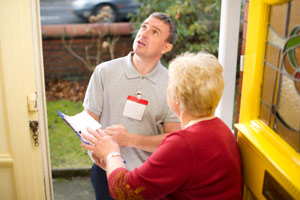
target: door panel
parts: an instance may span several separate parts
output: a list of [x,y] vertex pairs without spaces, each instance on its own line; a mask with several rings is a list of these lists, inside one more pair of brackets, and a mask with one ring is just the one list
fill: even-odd
[[[49,157],[47,147],[46,112],[46,108],[44,99],[44,88],[36,84],[43,84],[41,44],[39,18],[39,0],[11,0],[13,1],[0,0],[0,107],[0,175],[1,179],[0,184],[0,198],[5,200],[22,199],[39,200],[48,199],[52,199],[50,169],[49,164]],[[40,125],[37,132],[39,136],[33,139],[33,132],[29,125],[30,121],[38,121]]]
[[[0,190],[1,198],[6,199],[16,199],[15,192],[16,194],[15,187],[15,186],[13,174],[13,160],[11,155],[11,151],[10,151],[7,133],[7,116],[6,109],[4,105],[5,98],[3,96],[3,78],[2,76],[3,74],[0,70],[0,76],[1,74],[0,81],[0,125],[1,129],[0,134],[0,172],[1,182],[6,184],[4,184],[0,186]],[[0,60],[2,60],[1,57],[1,53],[0,56]]]

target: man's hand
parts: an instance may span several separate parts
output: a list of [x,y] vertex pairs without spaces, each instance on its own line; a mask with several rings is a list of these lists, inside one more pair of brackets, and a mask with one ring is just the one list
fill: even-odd
[[150,152],[154,152],[165,137],[168,133],[175,131],[180,130],[180,123],[174,122],[167,122],[169,123],[164,123],[163,128],[164,134],[152,135],[141,135],[137,133],[130,133],[124,126],[120,125],[113,125],[109,127],[106,128],[104,132],[108,135],[121,147],[135,147],[142,150]]
[[105,129],[105,133],[111,137],[120,147],[129,147],[133,146],[134,139],[134,135],[132,133],[128,132],[126,128],[124,126],[120,125],[113,125],[111,126],[110,126]]
[[97,115],[94,113],[86,109],[83,110],[86,112],[91,116],[97,121],[99,121],[100,117],[101,116]]

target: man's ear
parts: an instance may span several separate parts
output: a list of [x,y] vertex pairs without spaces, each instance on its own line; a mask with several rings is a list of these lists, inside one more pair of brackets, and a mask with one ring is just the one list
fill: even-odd
[[166,44],[162,50],[161,53],[164,54],[170,51],[173,47],[173,45],[169,43],[166,43]]

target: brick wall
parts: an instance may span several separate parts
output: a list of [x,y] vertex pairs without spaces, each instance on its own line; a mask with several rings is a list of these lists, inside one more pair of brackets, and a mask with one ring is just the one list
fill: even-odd
[[[246,45],[247,27],[248,18],[249,4],[249,0],[246,0],[245,3],[244,11],[243,28],[243,34],[242,43],[241,52],[241,56],[244,56],[245,54]],[[236,117],[235,122],[238,123],[239,121],[240,107],[241,95],[242,89],[243,73],[243,69],[240,69],[239,80],[239,84],[237,98],[237,106]]]
[[[111,39],[118,34],[119,39],[115,46],[116,47],[114,52],[115,58],[127,55],[132,49],[132,45],[133,41],[132,37],[132,33],[134,29],[132,24],[128,23],[115,23],[111,24],[86,24],[64,25],[48,25],[42,27],[42,35],[44,67],[45,81],[54,80],[65,80],[84,81],[89,79],[92,73],[82,62],[69,52],[63,44],[62,36],[68,45],[72,40],[72,50],[84,59],[85,55],[85,48],[89,46],[89,55],[94,56],[97,54],[97,50],[96,45],[99,32],[105,36],[102,40],[102,44],[109,38]],[[104,48],[101,52],[101,60],[103,61],[110,60],[111,58],[108,48]],[[91,59],[92,63],[96,65],[95,60]]]

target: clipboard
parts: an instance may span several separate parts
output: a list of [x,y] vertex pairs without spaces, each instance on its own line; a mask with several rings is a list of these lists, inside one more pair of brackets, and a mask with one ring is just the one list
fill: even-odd
[[93,145],[90,141],[87,140],[82,137],[82,133],[84,133],[94,138],[94,136],[92,135],[86,130],[87,128],[88,127],[96,131],[98,129],[102,127],[100,123],[99,123],[92,117],[86,112],[84,111],[73,116],[69,116],[57,110],[56,111],[59,115],[64,121],[74,132],[79,138],[80,140],[86,144]]

